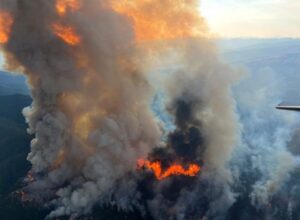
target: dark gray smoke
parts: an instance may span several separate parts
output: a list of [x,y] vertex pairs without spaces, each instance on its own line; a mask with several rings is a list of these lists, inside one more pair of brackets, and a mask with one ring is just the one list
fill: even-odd
[[[67,1],[63,0],[52,1],[44,0],[27,1],[19,0],[1,0],[0,9],[10,13],[13,21],[8,42],[3,45],[6,56],[8,69],[21,71],[27,76],[31,87],[33,100],[32,105],[23,111],[29,126],[28,132],[34,135],[28,160],[32,163],[32,169],[25,188],[26,198],[53,207],[50,218],[66,215],[74,217],[91,213],[95,206],[113,206],[124,211],[138,210],[143,214],[149,213],[155,219],[192,219],[205,217],[217,219],[226,211],[235,200],[235,195],[231,188],[233,177],[228,165],[238,138],[239,125],[235,112],[235,103],[231,95],[231,87],[238,77],[237,73],[220,61],[203,19],[198,13],[198,1],[139,1],[131,3],[106,0]],[[166,107],[174,122],[176,129],[163,137],[162,133],[164,129],[151,110],[151,100],[155,93],[155,87],[151,87],[148,72],[154,71],[155,60],[161,60],[171,51],[179,65],[166,80],[165,92],[167,96]],[[201,173],[195,177],[176,176],[160,181],[156,180],[153,174],[136,169],[136,162],[141,159],[160,160],[164,168],[175,162],[185,166],[189,163],[196,163],[202,166]],[[58,2],[65,6],[62,12],[57,9]]]

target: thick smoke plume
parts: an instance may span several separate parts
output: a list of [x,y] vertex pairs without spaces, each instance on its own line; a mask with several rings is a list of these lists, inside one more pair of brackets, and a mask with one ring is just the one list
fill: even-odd
[[[24,1],[20,0],[1,0],[0,11],[13,20],[0,29],[6,37],[2,42],[9,69],[22,71],[28,78],[32,90],[33,104],[23,111],[29,126],[28,132],[35,135],[28,158],[32,164],[31,177],[24,190],[29,199],[43,202],[54,209],[48,217],[67,215],[84,215],[90,213],[95,206],[113,205],[123,210],[139,209],[143,214],[149,213],[155,219],[198,219],[204,217],[217,217],[234,202],[234,196],[230,188],[232,177],[228,164],[236,142],[239,127],[234,111],[235,104],[231,96],[231,86],[237,77],[228,66],[220,62],[213,44],[209,39],[209,33],[204,20],[199,14],[198,0],[141,0],[137,1],[89,0]],[[164,129],[151,110],[151,101],[156,92],[150,82],[148,73],[155,69],[156,60],[161,60],[171,52],[178,65],[168,79],[164,90],[167,97],[166,109],[173,118],[176,129],[163,137]],[[139,159],[159,160],[164,169],[176,162],[187,168],[189,164],[198,164],[202,168],[196,177],[176,176],[159,181],[150,173],[137,170],[137,163]]]

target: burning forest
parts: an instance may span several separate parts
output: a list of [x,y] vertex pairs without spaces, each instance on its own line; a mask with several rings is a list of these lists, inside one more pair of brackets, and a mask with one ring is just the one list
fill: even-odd
[[[22,111],[29,126],[28,132],[34,136],[28,158],[32,166],[22,192],[23,199],[37,202],[51,209],[48,218],[64,216],[78,217],[91,214],[95,206],[113,206],[122,211],[138,210],[144,217],[148,212],[152,219],[185,219],[218,218],[235,202],[235,195],[232,190],[233,178],[229,163],[238,140],[239,125],[235,111],[235,102],[231,95],[231,87],[240,76],[219,59],[218,54],[205,21],[200,14],[197,0],[29,0],[0,0],[0,43],[6,57],[8,70],[26,74],[34,103]],[[155,83],[159,83],[165,97],[164,108],[173,120],[175,130],[166,130],[151,108],[151,103],[157,91]],[[176,64],[169,75],[161,79],[150,80],[158,66],[164,66],[168,57],[172,57]]]

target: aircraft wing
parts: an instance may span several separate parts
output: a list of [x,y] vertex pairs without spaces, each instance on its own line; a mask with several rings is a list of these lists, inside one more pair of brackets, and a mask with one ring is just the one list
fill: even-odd
[[281,104],[276,107],[276,108],[280,110],[284,110],[295,111],[300,111],[300,105],[287,105]]

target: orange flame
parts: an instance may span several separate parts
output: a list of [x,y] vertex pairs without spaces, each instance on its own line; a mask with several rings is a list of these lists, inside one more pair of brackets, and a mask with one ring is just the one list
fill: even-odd
[[61,16],[64,16],[67,12],[67,10],[76,11],[81,7],[81,3],[77,0],[57,0],[56,3],[56,9],[57,13]]
[[79,44],[81,40],[80,38],[81,37],[77,35],[74,29],[70,26],[66,26],[59,24],[56,23],[52,25],[53,30],[56,35],[68,44],[74,46]]
[[144,168],[144,167],[153,171],[155,176],[158,180],[161,180],[174,175],[179,176],[181,175],[194,177],[195,176],[200,172],[201,168],[196,164],[190,164],[188,168],[189,169],[184,169],[181,165],[175,164],[171,165],[167,170],[163,172],[162,170],[161,163],[157,161],[158,162],[151,162],[147,160],[140,159],[139,161],[138,159],[138,168]]
[[11,28],[13,24],[13,19],[10,13],[9,12],[1,11],[0,12],[0,44],[4,44],[8,42],[10,33],[11,32]]
[[153,1],[145,0],[116,0],[112,2],[112,8],[117,12],[126,16],[131,19],[135,30],[136,37],[138,41],[166,40],[190,37],[198,37],[204,35],[205,23],[199,12],[198,0],[151,0]]

